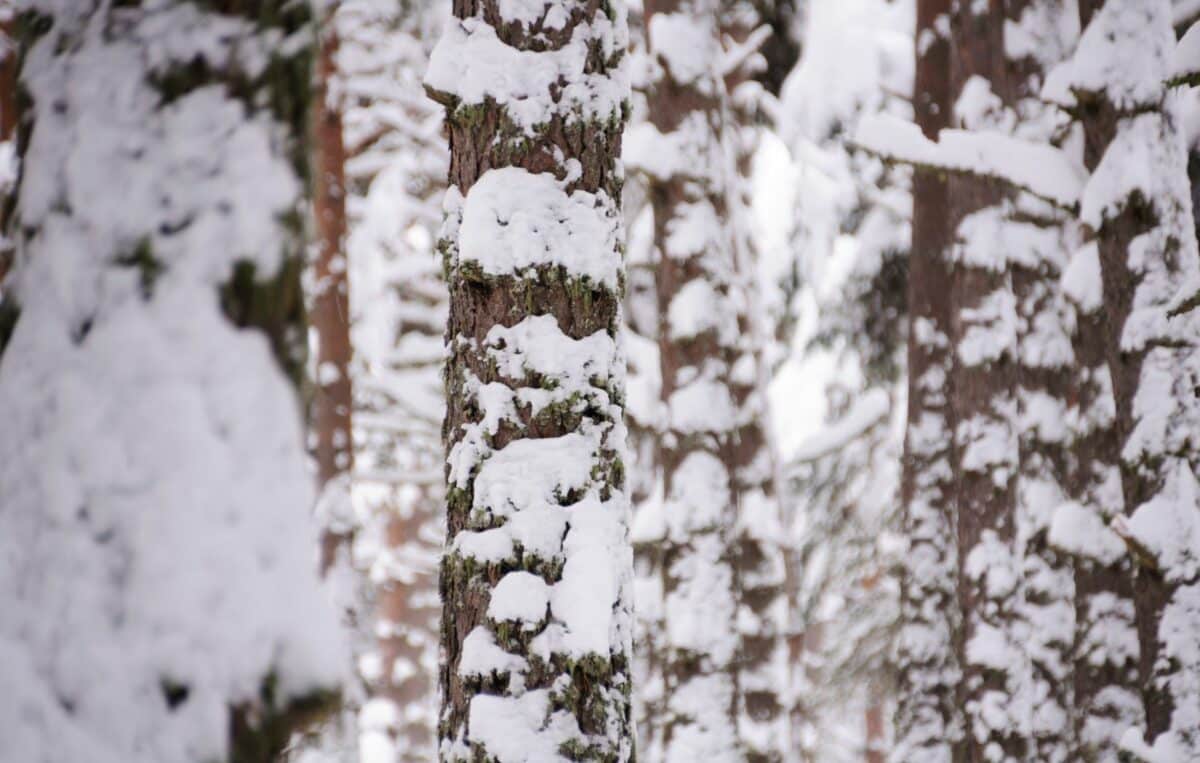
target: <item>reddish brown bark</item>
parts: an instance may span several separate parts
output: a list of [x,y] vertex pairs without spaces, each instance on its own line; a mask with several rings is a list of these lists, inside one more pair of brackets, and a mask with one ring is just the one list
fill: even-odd
[[[951,274],[948,258],[953,236],[946,176],[929,168],[915,167],[912,184],[913,206],[912,237],[907,286],[910,327],[908,334],[908,406],[901,481],[904,530],[911,548],[901,580],[901,619],[899,697],[896,713],[896,736],[899,749],[912,756],[927,755],[932,759],[963,760],[961,710],[956,697],[958,666],[954,645],[959,641],[955,594],[956,546],[954,531],[956,515],[951,468],[955,458],[953,410],[950,406],[952,354],[949,339],[951,331]],[[951,123],[950,41],[938,31],[938,22],[950,12],[950,0],[918,0],[914,105],[916,122],[930,139]],[[923,643],[932,639],[937,645],[931,648]],[[909,637],[919,642],[909,647]]]
[[[341,110],[336,97],[338,38],[334,24],[326,23],[322,31],[317,64],[317,88],[314,100],[313,124],[316,155],[314,178],[314,208],[317,237],[317,256],[313,266],[314,293],[310,310],[310,320],[317,337],[316,375],[312,408],[312,416],[319,489],[325,489],[337,480],[345,481],[328,489],[349,491],[348,477],[353,468],[352,425],[352,396],[350,376],[351,349],[347,263],[344,248],[347,226],[345,200],[345,150],[343,139]],[[335,523],[324,528],[321,544],[320,568],[324,574],[334,564],[339,547],[349,538],[350,530]],[[332,6],[325,20],[330,23],[337,8]]]

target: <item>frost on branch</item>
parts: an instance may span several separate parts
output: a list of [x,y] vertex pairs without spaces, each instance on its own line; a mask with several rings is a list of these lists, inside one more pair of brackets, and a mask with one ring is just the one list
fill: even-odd
[[29,2],[45,23],[25,58],[22,75],[32,122],[19,192],[17,258],[9,284],[23,309],[0,367],[0,589],[7,604],[0,626],[0,670],[8,679],[0,717],[18,720],[0,739],[0,758],[21,760],[162,761],[166,763],[262,759],[279,753],[294,728],[328,710],[344,666],[336,614],[317,587],[311,479],[306,467],[295,375],[302,369],[304,334],[297,281],[304,186],[303,100],[294,101],[294,83],[307,81],[310,30],[304,6],[266,20],[218,13],[196,3],[97,3]]

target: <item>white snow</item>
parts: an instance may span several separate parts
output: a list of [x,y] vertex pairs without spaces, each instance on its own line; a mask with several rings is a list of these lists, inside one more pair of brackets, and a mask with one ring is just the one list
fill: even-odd
[[615,289],[620,261],[613,256],[620,233],[620,222],[616,207],[605,195],[578,191],[567,194],[553,176],[545,173],[531,173],[516,166],[486,171],[469,191],[463,204],[458,253],[460,261],[477,263],[485,273],[499,276],[514,275],[537,266],[562,266],[570,275],[587,277],[597,284]]
[[943,129],[936,141],[928,140],[915,123],[887,114],[865,116],[859,124],[853,140],[857,145],[891,160],[975,174],[1001,180],[1061,206],[1071,207],[1078,203],[1086,177],[1085,169],[1065,151],[1043,143],[1029,141],[993,130],[973,130]]
[[[624,24],[612,21],[598,8],[589,23],[582,23],[575,27],[571,40],[564,46],[541,51],[519,50],[504,43],[489,23],[478,17],[451,21],[432,52],[424,82],[429,89],[454,97],[464,105],[479,105],[489,99],[503,106],[507,116],[528,133],[557,114],[571,120],[576,115],[603,122],[617,116],[628,91],[628,76],[623,62],[613,71],[584,73],[590,45],[595,45],[607,57],[625,46]],[[531,10],[526,3],[506,3],[506,11],[526,16]]]
[[[200,52],[215,66],[258,68],[279,39],[240,19],[221,19],[191,3],[121,8],[123,24],[113,25],[110,7],[45,2],[41,7],[59,13],[53,30],[34,44],[24,64],[23,81],[36,98],[18,214],[23,228],[13,285],[24,310],[0,365],[0,594],[0,670],[6,677],[0,757],[6,760],[158,761],[176,763],[225,758],[229,705],[256,702],[262,682],[274,672],[280,700],[337,684],[348,666],[336,612],[319,588],[315,564],[314,490],[305,455],[299,401],[258,330],[239,330],[222,315],[218,292],[239,258],[255,263],[262,278],[274,275],[290,235],[278,219],[301,205],[301,185],[288,160],[284,130],[263,110],[252,115],[220,85],[200,87],[161,107],[144,69]],[[164,269],[147,291],[136,268],[113,264],[143,242]],[[187,699],[171,709],[164,696],[163,682],[187,687]]]

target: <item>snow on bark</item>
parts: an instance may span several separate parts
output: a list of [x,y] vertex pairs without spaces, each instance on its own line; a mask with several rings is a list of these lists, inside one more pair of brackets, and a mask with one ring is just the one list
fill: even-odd
[[[956,593],[958,575],[954,476],[956,420],[951,404],[953,356],[950,300],[952,227],[944,211],[949,201],[946,177],[932,169],[918,166],[914,171],[912,241],[908,279],[909,336],[908,345],[908,409],[902,475],[903,527],[908,541],[901,586],[901,628],[897,642],[900,682],[893,760],[920,763],[946,763],[962,754],[963,719],[956,692],[962,669],[954,646],[961,639]],[[949,0],[918,0],[914,97],[916,122],[927,137],[949,125],[952,103],[950,84]]]
[[[1021,760],[1027,756],[1028,725],[1021,716],[1023,703],[1011,701],[1021,693],[1025,657],[1020,639],[1019,587],[1021,558],[1017,547],[1018,397],[1017,308],[1007,250],[997,245],[1012,199],[998,183],[981,177],[953,175],[946,182],[954,241],[951,246],[952,280],[950,340],[953,357],[949,398],[955,417],[954,498],[957,512],[958,564],[958,601],[962,618],[961,666],[963,673],[959,693],[965,716],[964,752],[968,759]],[[950,66],[955,124],[970,130],[1006,128],[1005,100],[1010,97],[1002,32],[1006,22],[1000,8],[954,0],[949,11],[954,50]]]
[[0,671],[8,678],[0,716],[13,722],[0,740],[0,758],[20,760],[165,761],[250,760],[280,753],[295,728],[328,710],[345,666],[336,613],[317,586],[312,500],[297,390],[305,340],[298,274],[303,251],[305,111],[312,34],[307,8],[260,3],[231,14],[188,2],[105,3],[40,0],[23,3],[28,35],[20,80],[29,97],[16,216],[16,257],[7,292],[21,311],[0,365],[0,565],[6,615],[0,623]]
[[[729,89],[744,82],[743,67],[753,63],[753,49],[741,46],[751,27],[736,6],[667,2],[646,5],[647,48],[654,61],[648,97],[648,120],[629,135],[629,160],[646,178],[653,210],[659,321],[660,394],[664,408],[656,460],[664,470],[660,521],[638,523],[658,536],[657,574],[661,576],[660,615],[667,637],[656,651],[650,683],[662,683],[660,719],[651,721],[646,755],[653,760],[720,759],[780,760],[787,739],[781,709],[784,652],[781,647],[783,562],[778,547],[779,509],[773,498],[774,471],[762,422],[763,408],[753,320],[748,302],[749,237],[737,220],[746,214],[735,178],[749,167],[749,130],[736,130]],[[749,83],[737,97],[754,98]]]
[[1173,105],[1165,90],[1174,43],[1170,4],[1163,1],[1110,0],[1081,7],[1085,27],[1073,57],[1050,76],[1043,93],[1069,109],[1083,125],[1085,161],[1092,173],[1081,202],[1081,220],[1096,236],[1104,305],[1106,358],[1115,401],[1115,427],[1121,446],[1121,480],[1125,512],[1110,525],[1124,538],[1138,565],[1133,585],[1140,650],[1139,667],[1146,728],[1130,728],[1122,738],[1123,747],[1148,760],[1182,760],[1200,756],[1200,692],[1194,680],[1200,665],[1200,580],[1189,541],[1199,517],[1194,489],[1197,452],[1193,434],[1200,411],[1195,390],[1197,364],[1195,295],[1200,285],[1200,265],[1186,179],[1186,156]]
[[315,146],[315,164],[313,181],[316,258],[308,273],[308,309],[316,349],[311,429],[320,495],[316,509],[323,525],[320,570],[327,575],[340,556],[349,563],[346,546],[354,525],[350,497],[353,466],[351,360],[348,267],[345,245],[347,231],[345,162],[346,153],[343,135],[344,98],[338,84],[339,33],[333,21],[338,5],[330,4],[321,19],[316,64],[316,88],[313,100],[313,135]]
[[[1073,437],[1068,423],[1072,393],[1086,384],[1077,370],[1071,336],[1075,318],[1059,284],[1068,253],[1080,238],[1074,219],[1029,192],[1016,192],[1008,202],[994,230],[1010,266],[1017,313],[1017,416],[1019,473],[1017,478],[1015,552],[1020,558],[1020,587],[1017,597],[1016,642],[1023,652],[1019,692],[1012,701],[1023,712],[1017,721],[1028,738],[1028,757],[1044,762],[1078,760],[1072,675],[1076,609],[1075,570],[1070,555],[1049,543],[1054,511],[1070,496]],[[1066,117],[1039,98],[1046,71],[1063,60],[1076,36],[1071,17],[1057,1],[1031,0],[1006,6],[1004,46],[1010,125],[1006,134],[1056,152]],[[1062,174],[1071,179],[1073,189],[1081,188],[1082,167],[1073,160]],[[1047,163],[1047,175],[1062,171]]]
[[624,480],[624,362],[618,350],[619,292],[622,285],[619,152],[628,88],[624,60],[627,44],[623,8],[564,0],[543,5],[455,3],[455,17],[436,46],[425,81],[429,94],[445,106],[451,149],[450,181],[440,242],[450,285],[447,382],[448,539],[441,572],[442,628],[440,755],[443,760],[632,760],[634,752],[630,670],[632,638],[631,565]]
[[782,539],[784,535],[778,490],[776,459],[768,423],[770,414],[765,388],[770,374],[763,358],[765,322],[761,306],[750,297],[757,292],[758,244],[752,224],[752,170],[759,139],[758,118],[765,97],[760,84],[751,78],[766,66],[759,52],[766,32],[755,7],[746,2],[726,2],[719,10],[722,55],[720,63],[729,104],[725,138],[732,169],[726,191],[728,225],[733,232],[734,276],[738,296],[737,315],[739,337],[730,359],[730,384],[738,410],[737,427],[728,456],[737,511],[736,560],[739,589],[739,654],[737,663],[739,731],[746,745],[749,761],[780,761],[789,749],[786,681],[788,668],[784,637],[787,625],[786,570]]

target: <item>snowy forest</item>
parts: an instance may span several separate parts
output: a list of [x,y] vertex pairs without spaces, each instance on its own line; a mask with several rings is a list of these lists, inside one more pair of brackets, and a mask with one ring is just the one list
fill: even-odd
[[740,763],[1196,763],[1200,752],[1200,0],[0,0],[0,763]]

